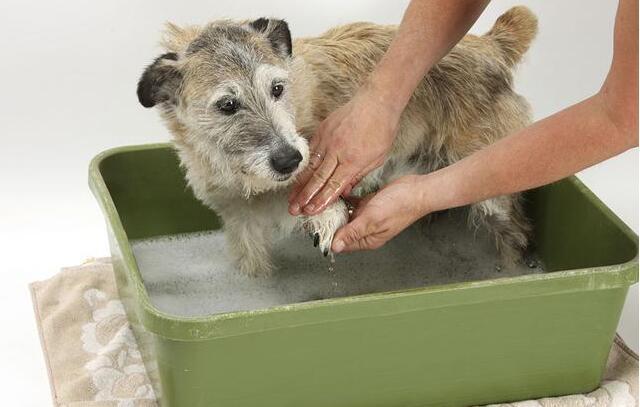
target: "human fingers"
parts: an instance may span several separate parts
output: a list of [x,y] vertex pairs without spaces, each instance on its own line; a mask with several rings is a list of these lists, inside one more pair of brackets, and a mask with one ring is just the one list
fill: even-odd
[[338,230],[335,235],[332,246],[332,251],[336,253],[360,250],[370,250],[378,248],[383,244],[377,236],[375,220],[364,213],[357,216],[350,222]]
[[376,162],[370,164],[359,172],[348,182],[347,186],[343,189],[342,195],[346,197],[350,195],[352,191],[362,180],[365,176],[378,167]]
[[[323,153],[316,150],[311,150],[309,157],[309,163],[305,169],[297,176],[295,183],[290,193],[288,198],[288,202],[290,206],[290,212],[292,208],[292,205],[296,200],[297,197],[307,184],[313,175],[315,171],[319,168],[323,161]],[[297,215],[298,213],[293,214]]]
[[326,119],[318,127],[314,135],[309,142],[309,162],[306,167],[296,178],[295,184],[288,195],[289,211],[293,216],[300,214],[301,210],[301,204],[297,198],[303,190],[315,172],[320,166],[324,160],[327,148],[326,145],[326,139],[332,126]]
[[317,193],[303,208],[303,212],[307,215],[313,215],[322,212],[327,206],[335,201],[349,184],[351,180],[354,176],[354,172],[350,166],[338,164],[331,176]]
[[290,212],[293,213],[298,214],[302,212],[302,208],[307,205],[312,198],[316,195],[330,178],[337,166],[338,161],[336,157],[330,155],[325,157],[318,168],[312,171],[311,175],[306,177],[308,177],[307,181],[290,204]]

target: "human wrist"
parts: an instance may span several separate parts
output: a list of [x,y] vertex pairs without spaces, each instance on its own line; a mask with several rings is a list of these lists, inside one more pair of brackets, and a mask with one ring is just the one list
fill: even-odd
[[424,184],[424,179],[425,175],[409,174],[398,179],[394,182],[404,186],[402,194],[397,195],[397,203],[407,211],[413,222],[432,212],[431,211],[431,203],[425,198],[428,198]]
[[416,189],[416,195],[417,210],[420,217],[425,216],[431,213],[446,209],[446,205],[441,201],[444,195],[437,187],[438,181],[437,179],[438,175],[433,173],[417,176]]
[[392,120],[396,126],[399,121],[401,116],[411,96],[412,92],[408,92],[401,90],[393,80],[387,76],[384,72],[374,71],[363,84],[361,88],[362,93],[373,103],[380,108],[388,120]]

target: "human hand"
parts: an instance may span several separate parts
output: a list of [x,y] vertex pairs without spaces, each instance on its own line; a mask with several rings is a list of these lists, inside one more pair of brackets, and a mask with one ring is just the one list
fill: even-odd
[[351,101],[332,113],[320,125],[310,143],[311,156],[309,166],[302,172],[289,196],[289,212],[295,216],[300,214],[313,215],[322,211],[342,194],[348,194],[351,190],[366,174],[383,164],[386,154],[390,149],[396,132],[401,110],[389,107],[381,93],[375,90],[372,85],[367,84],[360,89]]
[[409,175],[400,178],[387,185],[377,193],[371,194],[356,202],[356,206],[351,221],[336,232],[332,245],[332,251],[336,253],[345,251],[368,250],[377,249],[417,220],[430,212],[428,204],[422,192],[425,189],[420,187],[421,176],[415,175]]

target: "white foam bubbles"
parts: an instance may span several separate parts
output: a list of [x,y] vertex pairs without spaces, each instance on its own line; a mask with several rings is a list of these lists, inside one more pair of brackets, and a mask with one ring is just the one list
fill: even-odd
[[164,312],[182,316],[199,316],[233,311],[263,309],[271,306],[370,293],[390,291],[457,282],[474,281],[543,272],[538,262],[530,259],[525,263],[512,269],[499,267],[495,250],[488,237],[481,233],[474,234],[468,227],[459,211],[442,215],[429,225],[421,224],[414,225],[378,251],[338,254],[333,265],[312,246],[312,239],[296,236],[277,243],[273,251],[276,269],[271,277],[250,278],[237,271],[227,255],[225,238],[221,231],[185,234],[133,241],[132,246],[143,280],[154,305]]

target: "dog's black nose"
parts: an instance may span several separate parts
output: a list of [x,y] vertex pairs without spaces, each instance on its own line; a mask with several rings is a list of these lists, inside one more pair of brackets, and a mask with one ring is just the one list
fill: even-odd
[[286,148],[278,151],[273,154],[270,159],[272,167],[274,168],[274,170],[282,174],[288,174],[292,172],[297,168],[299,164],[302,159],[302,155],[298,150],[291,148]]

